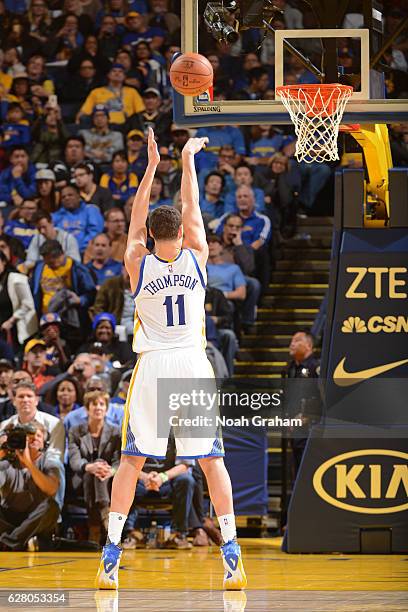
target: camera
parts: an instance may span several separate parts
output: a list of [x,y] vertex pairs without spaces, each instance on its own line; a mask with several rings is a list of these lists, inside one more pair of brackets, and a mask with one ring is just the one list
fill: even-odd
[[24,451],[26,447],[27,435],[34,435],[36,432],[36,427],[30,424],[26,424],[24,425],[17,425],[3,432],[7,437],[6,441],[1,445],[1,449],[7,451],[4,459],[12,463],[17,461],[17,457],[15,451],[18,450]]
[[[252,28],[260,29],[265,28],[265,22],[271,24],[276,17],[283,15],[283,11],[274,5],[272,0],[222,0],[219,2],[208,2],[204,11],[204,20],[208,30],[218,42],[223,42],[229,44],[233,44],[239,39],[239,31]],[[230,24],[231,20],[233,16],[233,25]]]
[[206,7],[204,13],[204,20],[208,30],[218,42],[224,42],[228,44],[233,44],[238,40],[239,36],[237,29],[238,29],[238,23],[235,19],[233,27],[227,23],[228,17],[238,10],[238,5],[236,1],[232,1],[228,2],[209,2]]

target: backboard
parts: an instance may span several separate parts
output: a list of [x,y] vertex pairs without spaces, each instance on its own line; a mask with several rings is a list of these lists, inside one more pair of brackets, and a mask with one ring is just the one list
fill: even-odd
[[[350,124],[367,123],[395,123],[408,121],[408,98],[398,99],[385,99],[384,74],[380,66],[376,65],[377,70],[371,69],[375,62],[372,41],[373,32],[366,28],[330,28],[286,29],[284,24],[272,34],[271,31],[257,50],[262,55],[266,44],[271,51],[266,56],[269,61],[270,79],[276,86],[293,82],[293,73],[287,71],[287,66],[298,61],[287,48],[287,43],[298,49],[305,58],[315,67],[324,67],[324,56],[323,48],[330,39],[335,54],[344,53],[344,49],[350,49],[353,74],[350,78],[355,89],[351,99],[346,108],[342,123]],[[218,99],[216,90],[212,99],[211,93],[194,98],[181,96],[174,91],[174,116],[176,124],[194,127],[232,124],[247,125],[258,125],[263,123],[290,124],[290,118],[279,99],[233,99],[240,96],[238,92],[230,92],[227,99]],[[182,51],[208,54],[208,48],[202,45],[203,31],[205,27],[201,16],[203,4],[203,0],[182,0]],[[233,59],[237,64],[246,51],[241,35],[239,42],[230,47],[224,46],[221,50],[214,39],[214,47],[223,59]],[[347,83],[347,67],[346,74],[338,77]],[[324,79],[309,74],[317,82]],[[273,88],[266,97],[274,98]]]

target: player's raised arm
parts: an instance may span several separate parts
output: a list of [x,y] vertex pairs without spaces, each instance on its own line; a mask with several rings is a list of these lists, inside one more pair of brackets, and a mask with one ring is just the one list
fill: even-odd
[[146,247],[147,238],[146,221],[148,216],[151,188],[155,174],[160,158],[153,130],[149,127],[148,134],[148,164],[144,175],[139,186],[132,205],[131,217],[128,234],[127,246],[124,259],[125,265],[130,277],[132,291],[135,291],[138,283],[140,262],[143,257],[148,251]]
[[194,155],[204,147],[208,141],[207,137],[201,138],[190,138],[184,147],[182,153],[183,171],[181,185],[182,213],[182,219],[184,231],[184,246],[195,250],[202,264],[205,265],[208,255],[208,249],[205,230],[201,212],[199,205],[199,189],[194,162]]

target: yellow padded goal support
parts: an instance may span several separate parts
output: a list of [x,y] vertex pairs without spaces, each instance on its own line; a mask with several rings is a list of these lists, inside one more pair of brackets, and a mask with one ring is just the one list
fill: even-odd
[[[368,178],[365,187],[365,199],[366,203],[384,203],[386,214],[384,215],[385,219],[389,218],[390,211],[389,194],[389,185],[388,170],[393,167],[387,124],[364,124],[360,126],[351,127],[349,131],[350,133],[363,149]],[[372,226],[384,226],[385,224],[383,220],[374,221],[366,218],[366,224]]]

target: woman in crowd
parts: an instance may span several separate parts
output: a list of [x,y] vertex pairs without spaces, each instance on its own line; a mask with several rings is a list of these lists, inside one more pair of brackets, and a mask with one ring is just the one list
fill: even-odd
[[149,44],[145,41],[141,41],[134,46],[135,67],[141,74],[143,78],[143,89],[150,87],[157,87],[161,92],[167,83],[167,78],[165,68],[160,62],[162,57],[153,53]]
[[8,259],[4,253],[0,250],[0,327],[2,339],[5,340],[17,350],[18,345],[23,344],[28,337],[36,333],[38,327],[38,323],[33,298],[31,293],[27,276],[19,273],[11,266]]
[[79,17],[74,13],[68,13],[65,17],[61,28],[49,42],[47,45],[47,55],[49,59],[58,61],[67,60],[71,58],[75,51],[81,49],[85,39],[79,29]]
[[56,182],[56,178],[54,172],[49,169],[44,169],[37,171],[36,176],[37,191],[38,195],[37,200],[38,207],[41,211],[45,211],[49,213],[55,212],[59,208],[60,198],[60,193],[57,191],[55,186]]
[[12,86],[10,92],[11,95],[15,97],[16,101],[18,101],[21,106],[26,114],[28,118],[32,119],[34,116],[34,104],[32,98],[28,77],[25,73],[19,73],[14,77]]
[[80,347],[78,353],[93,353],[96,348],[97,352],[108,357],[110,362],[118,361],[122,364],[126,364],[134,359],[134,355],[128,342],[120,341],[115,333],[116,325],[116,320],[115,316],[107,312],[102,312],[95,316],[92,324],[93,332],[88,342]]
[[164,185],[162,179],[158,174],[153,180],[151,191],[150,198],[149,210],[151,211],[160,206],[165,205],[172,205],[173,203],[172,199],[163,197],[163,189]]
[[0,250],[6,257],[8,261],[12,267],[16,267],[18,263],[25,259],[25,250],[23,245],[20,240],[14,237],[10,236],[6,234],[0,234]]
[[82,403],[82,394],[80,386],[76,378],[69,375],[65,378],[58,382],[52,390],[51,399],[50,403],[56,408],[57,414],[60,419],[64,420],[65,416],[72,411],[81,407]]
[[76,497],[82,496],[87,507],[89,532],[88,538],[99,543],[106,535],[109,508],[111,480],[120,462],[121,435],[119,427],[110,424],[105,420],[109,404],[109,394],[99,391],[93,391],[85,394],[84,403],[88,413],[88,418],[86,422],[73,427],[69,430],[69,464],[73,473],[70,484]]
[[21,56],[18,50],[15,46],[9,45],[4,50],[4,71],[8,74],[14,78],[18,75],[25,72],[25,67],[21,60]]
[[[84,45],[74,52],[67,66],[67,71],[71,76],[77,73],[84,60],[89,60],[96,70],[98,79],[108,72],[110,67],[110,63],[104,55],[100,53],[98,39],[94,34],[90,34],[85,38]],[[89,91],[84,94],[83,100],[88,95]]]
[[100,180],[100,185],[110,190],[116,205],[123,207],[125,204],[127,199],[135,194],[138,186],[138,179],[135,173],[129,171],[129,165],[127,155],[125,151],[117,151],[112,157],[112,170],[103,174]]

